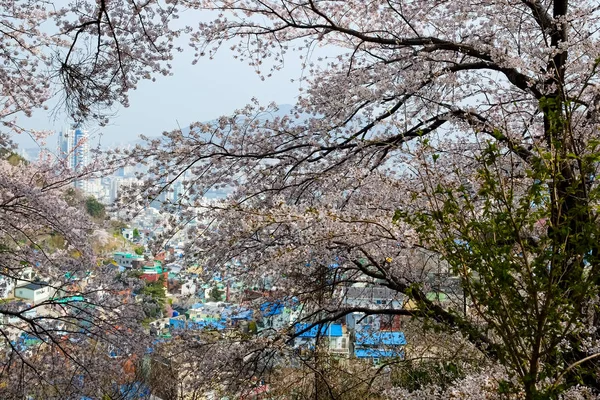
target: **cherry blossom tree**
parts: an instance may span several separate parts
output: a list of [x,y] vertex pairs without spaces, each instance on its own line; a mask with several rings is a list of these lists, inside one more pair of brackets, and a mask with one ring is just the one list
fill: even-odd
[[[164,207],[172,212],[164,226],[187,228],[191,254],[203,258],[209,270],[253,284],[269,281],[273,298],[303,304],[297,321],[315,325],[338,320],[351,313],[408,315],[459,335],[502,372],[464,381],[529,399],[555,397],[578,382],[599,390],[597,360],[598,238],[596,169],[598,165],[598,34],[600,11],[596,2],[583,0],[390,1],[262,0],[216,1],[191,0],[181,3],[190,9],[218,11],[217,18],[190,28],[191,42],[199,57],[213,55],[223,45],[229,46],[264,78],[284,66],[284,59],[295,53],[306,59],[297,106],[287,115],[275,115],[276,107],[253,104],[213,123],[199,123],[149,141],[126,155],[151,166],[141,195],[130,197],[130,203],[155,198],[177,180],[184,182],[184,194]],[[345,289],[353,285],[389,288],[412,307],[352,306],[343,295]],[[282,352],[290,338],[301,333],[292,326],[249,344],[247,353],[236,351],[234,367],[253,360],[259,344],[268,352]],[[208,204],[201,196],[211,189],[231,188],[227,201]],[[317,61],[309,56],[317,45],[329,47],[340,55]],[[445,305],[427,295],[446,291],[456,305]],[[268,372],[268,363],[254,372]]]
[[[102,123],[113,105],[127,103],[127,93],[141,80],[169,72],[175,38],[186,33],[199,58],[228,45],[264,78],[284,66],[284,58],[296,52],[306,59],[298,104],[288,116],[270,116],[275,107],[251,104],[233,116],[169,133],[124,156],[131,161],[152,165],[142,192],[132,195],[131,202],[154,198],[180,178],[185,190],[175,204],[165,204],[167,227],[189,226],[190,254],[203,259],[209,270],[259,286],[270,285],[273,300],[302,305],[296,321],[315,325],[335,321],[351,313],[407,315],[459,336],[501,373],[467,377],[464,385],[501,391],[530,399],[557,395],[581,382],[596,391],[598,256],[596,209],[597,128],[598,5],[587,0],[383,1],[268,0],[131,2],[77,1],[66,4],[5,0],[0,21],[2,124],[1,148],[11,148],[10,135],[25,132],[16,118],[46,106],[49,99],[60,95],[74,122],[96,119]],[[103,372],[121,372],[124,363],[114,360],[142,352],[142,341],[114,339],[125,332],[137,338],[135,320],[118,297],[107,295],[108,271],[98,268],[82,291],[93,307],[47,303],[56,313],[32,317],[12,303],[2,305],[0,313],[27,325],[26,333],[45,343],[37,353],[13,346],[8,325],[1,330],[10,349],[3,364],[8,397],[36,396],[46,398],[103,392]],[[1,165],[2,266],[6,279],[20,276],[25,267],[36,267],[53,278],[52,287],[66,288],[66,273],[86,273],[95,260],[83,237],[90,225],[62,200],[62,188],[81,176],[45,165]],[[265,376],[294,355],[288,342],[301,333],[291,327],[259,336],[197,342],[198,353],[177,353],[183,366],[190,366],[188,382],[222,388]],[[348,303],[345,292],[356,285],[388,288],[411,307],[375,307]],[[177,29],[172,21],[183,11],[215,11],[213,20]],[[233,190],[226,202],[206,203],[200,196],[211,188]],[[341,55],[324,61],[309,58],[315,46],[329,46]],[[64,235],[65,250],[50,252],[45,246],[44,235]],[[69,330],[83,341],[81,346],[61,345],[60,335]],[[427,295],[447,291],[457,305],[445,305]],[[69,374],[59,374],[57,360],[67,354]],[[83,377],[84,386],[64,377]],[[206,371],[203,382],[193,371]],[[31,357],[46,357],[32,365]]]
[[2,398],[67,398],[121,396],[119,384],[126,384],[137,375],[127,374],[147,350],[139,321],[139,310],[131,298],[133,287],[114,280],[114,268],[102,264],[92,250],[92,241],[101,239],[94,221],[79,208],[68,203],[66,192],[73,182],[107,170],[106,165],[99,162],[74,172],[46,153],[35,162],[25,163],[12,156],[14,134],[27,134],[42,140],[47,133],[25,129],[22,120],[36,110],[47,109],[52,100],[66,110],[72,123],[80,124],[90,120],[103,125],[116,104],[127,105],[127,93],[142,79],[149,79],[152,75],[169,73],[169,61],[174,50],[173,39],[181,33],[170,24],[178,16],[174,5],[149,2],[72,1],[66,2],[9,0],[1,2],[0,29],[0,102],[0,255],[0,275],[3,297],[8,297],[15,283],[41,286],[50,298],[36,303],[12,299],[4,300],[0,306],[0,390]]

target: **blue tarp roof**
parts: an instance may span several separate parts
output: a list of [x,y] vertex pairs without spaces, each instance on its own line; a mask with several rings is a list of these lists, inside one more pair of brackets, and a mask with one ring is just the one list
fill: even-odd
[[234,319],[252,320],[253,316],[253,311],[251,310],[246,310],[248,311],[241,312],[236,315],[232,315],[231,318]]
[[[331,324],[327,326],[322,325],[318,326],[319,325],[314,326],[309,330],[302,333],[297,337],[309,338],[313,338],[317,336],[317,332],[321,336],[342,337],[342,324]],[[302,324],[296,324],[295,327],[296,332],[300,332],[308,328],[312,324],[304,323]]]
[[404,350],[388,350],[373,348],[369,348],[367,349],[355,349],[354,353],[357,358],[392,358],[397,357],[404,358]]
[[185,327],[185,321],[180,319],[175,319],[171,318],[170,320],[169,318],[169,326],[174,328],[177,329],[184,329]]
[[264,317],[265,316],[267,317],[281,314],[283,312],[284,306],[282,303],[276,302],[272,303],[270,302],[266,302],[262,304],[261,303],[260,310]]
[[395,346],[406,345],[406,340],[403,332],[392,332],[370,331],[357,331],[356,336],[355,343],[358,345],[380,345]]
[[120,392],[124,399],[128,400],[139,399],[143,399],[147,398],[150,394],[150,390],[147,386],[140,382],[135,382],[131,384],[124,384],[120,386]]
[[222,323],[218,322],[199,321],[193,322],[195,321],[188,321],[187,326],[188,329],[195,330],[199,330],[207,328],[208,329],[224,330],[226,327],[226,325]]
[[222,318],[230,318],[233,320],[251,320],[253,316],[253,310],[241,309],[232,309],[226,308],[222,314]]
[[154,352],[154,347],[153,346],[155,345],[166,342],[166,340],[161,338],[157,338],[153,340],[152,345],[154,345],[150,347],[147,347],[146,352],[146,354],[149,354]]

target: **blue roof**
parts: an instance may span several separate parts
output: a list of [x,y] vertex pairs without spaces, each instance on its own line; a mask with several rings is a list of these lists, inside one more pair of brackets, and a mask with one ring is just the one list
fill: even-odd
[[124,384],[120,386],[120,391],[123,399],[129,400],[138,399],[143,399],[147,398],[150,394],[150,389],[144,384],[140,382],[135,382],[130,384]]
[[[323,325],[315,325],[310,329],[298,335],[298,337],[311,338],[315,338],[319,332],[319,336],[342,337],[342,324],[331,324],[327,326]],[[296,324],[295,327],[296,332],[302,332],[313,324],[304,323],[302,324]]]
[[82,296],[69,296],[71,297],[53,298],[52,301],[53,301],[61,304],[71,302],[80,302],[85,301],[84,297]]
[[226,327],[226,325],[222,323],[218,322],[199,321],[193,322],[195,321],[188,321],[187,326],[188,329],[195,330],[199,330],[207,328],[209,329],[224,330]]
[[37,283],[29,283],[25,285],[17,287],[17,289],[21,289],[25,288],[30,290],[34,290],[34,291],[47,286],[48,284],[45,282],[41,282],[41,281]]
[[404,350],[388,350],[373,348],[369,348],[367,349],[355,349],[354,353],[357,358],[392,358],[397,357],[404,358]]
[[283,312],[284,306],[282,303],[278,302],[272,303],[270,302],[266,302],[262,304],[261,303],[260,310],[264,317],[265,316],[267,317],[281,314]]
[[355,343],[358,345],[380,345],[395,346],[406,345],[407,343],[403,332],[392,332],[370,331],[357,331],[356,336]]
[[253,310],[241,309],[226,309],[222,314],[222,318],[230,318],[233,320],[251,320],[253,316]]
[[162,338],[157,338],[152,341],[152,346],[147,347],[146,352],[146,354],[149,354],[154,352],[154,348],[153,346],[166,342],[166,340]]
[[169,318],[169,326],[176,329],[184,329],[185,327],[185,321],[181,319],[175,319],[171,318],[170,320]]

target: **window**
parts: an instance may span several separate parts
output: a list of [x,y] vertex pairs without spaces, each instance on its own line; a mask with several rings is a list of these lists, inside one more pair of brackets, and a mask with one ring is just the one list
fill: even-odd
[[346,342],[346,338],[342,338],[341,341],[341,348],[344,349],[345,349],[347,345]]

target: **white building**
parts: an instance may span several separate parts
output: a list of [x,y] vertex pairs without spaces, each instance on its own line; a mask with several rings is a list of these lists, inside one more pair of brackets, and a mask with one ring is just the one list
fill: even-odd
[[86,193],[95,197],[99,202],[106,203],[108,199],[108,190],[104,186],[100,178],[92,178],[86,181]]
[[117,252],[113,254],[113,258],[117,264],[122,267],[128,268],[132,268],[136,267],[136,261],[140,267],[144,260],[144,256],[126,252]]
[[29,283],[23,286],[17,287],[15,289],[15,297],[27,300],[34,304],[38,304],[44,301],[49,299],[53,294],[53,289],[44,282],[37,283]]
[[124,189],[133,187],[138,183],[138,179],[134,178],[111,177],[110,182],[108,193],[108,199],[109,203],[113,203],[118,197]]

